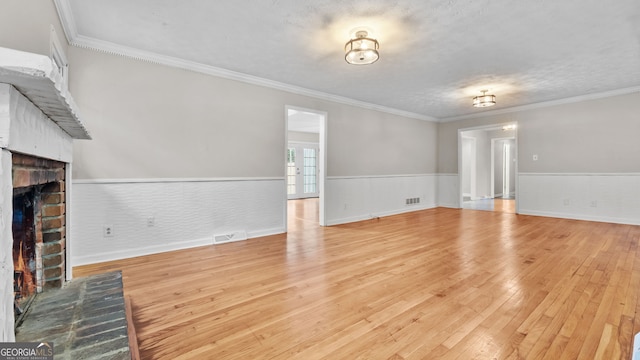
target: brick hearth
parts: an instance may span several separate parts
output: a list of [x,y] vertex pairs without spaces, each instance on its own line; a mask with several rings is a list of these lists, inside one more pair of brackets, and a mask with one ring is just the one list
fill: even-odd
[[[16,340],[25,342],[44,341],[54,343],[55,359],[99,359],[128,360],[132,359],[132,352],[136,354],[135,334],[131,339],[132,325],[128,319],[123,292],[122,276],[120,272],[112,272],[74,280],[61,289],[53,290],[38,296],[23,322],[17,329]],[[134,343],[130,349],[130,340]]]

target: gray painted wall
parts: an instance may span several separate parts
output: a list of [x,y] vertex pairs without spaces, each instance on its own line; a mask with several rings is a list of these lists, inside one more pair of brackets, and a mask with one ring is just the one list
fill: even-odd
[[478,130],[474,131],[467,131],[463,132],[464,136],[472,137],[476,139],[476,176],[475,189],[476,197],[480,198],[490,196],[490,170],[491,166],[490,151],[490,141],[486,131]]
[[71,66],[70,90],[81,110],[84,120],[93,137],[92,141],[75,143],[74,177],[81,179],[216,177],[281,177],[284,173],[284,145],[285,105],[291,105],[328,112],[328,176],[417,174],[434,173],[436,168],[436,132],[437,124],[326,101],[235,81],[79,48],[71,47],[69,51]]
[[[524,172],[594,172],[640,172],[640,142],[636,140],[640,129],[640,93],[631,94],[499,115],[485,116],[454,122],[435,124],[296,95],[76,48],[69,46],[71,92],[79,104],[85,120],[96,140],[89,143],[80,142],[76,154],[79,159],[76,176],[87,178],[179,176],[175,174],[235,176],[254,173],[263,176],[281,176],[282,172],[274,166],[280,155],[255,153],[256,149],[283,147],[283,104],[304,106],[329,112],[328,175],[373,175],[419,173],[457,173],[457,129],[482,125],[517,121],[519,125],[519,171]],[[54,25],[60,42],[67,47],[52,0],[6,0],[0,13],[0,46],[47,55],[50,50],[50,24]],[[221,149],[228,150],[240,138],[235,131],[249,125],[249,140],[258,142],[238,154],[241,160],[266,156],[266,162],[249,160],[244,168],[235,165],[230,157],[216,156]],[[141,155],[119,164],[118,169],[108,170],[115,160],[132,154],[129,150],[142,150]],[[230,99],[232,103],[250,103],[246,110],[229,110],[222,99]],[[204,171],[194,170],[190,164],[211,161]],[[219,90],[230,84],[231,95]],[[531,159],[534,153],[540,158],[536,163]],[[103,166],[97,165],[102,159],[108,161]],[[174,101],[170,104],[162,103],[169,98]],[[262,138],[257,134],[268,129]],[[155,157],[166,160],[159,164]],[[195,153],[195,159],[185,159]]]
[[[638,138],[640,131],[640,92],[631,94],[523,112],[518,117],[519,171],[539,173],[623,173],[640,171],[640,142]],[[532,161],[532,154],[538,154],[539,161]]]
[[[457,146],[457,133],[458,129],[494,124],[518,122],[518,159],[519,173],[625,173],[640,172],[640,142],[637,138],[640,133],[640,92],[630,94],[534,109],[505,114],[475,118],[438,124],[438,173],[458,173]],[[539,161],[532,161],[532,154],[538,154]]]
[[64,51],[68,53],[68,45],[54,4],[52,0],[3,0],[0,12],[0,46],[13,49],[50,56],[50,25],[54,26],[59,43],[62,45]]

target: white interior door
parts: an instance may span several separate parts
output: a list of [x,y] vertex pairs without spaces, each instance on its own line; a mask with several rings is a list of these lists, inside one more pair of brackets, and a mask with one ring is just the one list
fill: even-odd
[[303,144],[289,144],[287,154],[287,193],[288,199],[295,199],[315,197],[319,197],[319,185],[318,187],[319,174],[318,170],[319,166],[319,149],[317,145]]

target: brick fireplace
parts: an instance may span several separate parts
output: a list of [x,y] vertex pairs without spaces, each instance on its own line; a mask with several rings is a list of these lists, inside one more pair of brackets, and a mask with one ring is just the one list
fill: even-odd
[[66,81],[57,65],[47,56],[23,52],[0,47],[0,342],[15,341],[14,318],[16,305],[27,305],[22,302],[40,291],[62,286],[70,276],[69,252],[71,240],[68,235],[70,226],[69,221],[72,206],[69,202],[71,187],[72,147],[74,139],[91,139],[79,117],[75,104],[66,88]]
[[65,163],[32,156],[14,153],[12,159],[13,213],[12,225],[13,241],[14,289],[17,315],[23,313],[33,295],[46,289],[62,287],[65,277],[65,227],[66,223],[65,194]]

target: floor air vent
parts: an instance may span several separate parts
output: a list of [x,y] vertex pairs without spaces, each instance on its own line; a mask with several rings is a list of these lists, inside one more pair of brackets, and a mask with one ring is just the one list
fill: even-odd
[[214,235],[214,244],[218,244],[231,242],[245,240],[247,239],[247,236],[246,231],[242,230],[243,231],[235,231],[227,233]]
[[420,198],[418,197],[416,198],[407,198],[406,201],[406,205],[420,204]]

